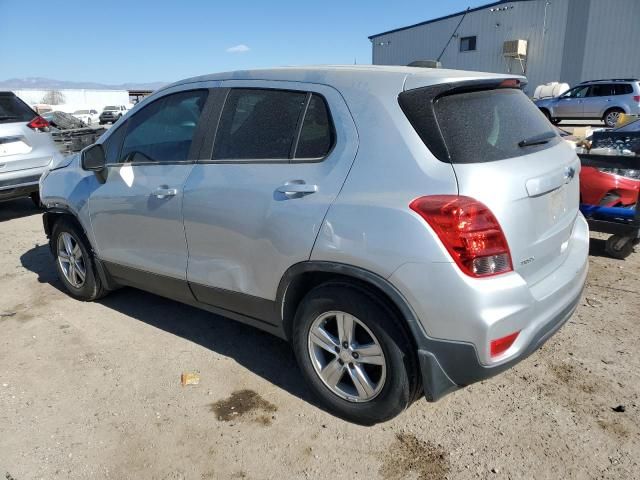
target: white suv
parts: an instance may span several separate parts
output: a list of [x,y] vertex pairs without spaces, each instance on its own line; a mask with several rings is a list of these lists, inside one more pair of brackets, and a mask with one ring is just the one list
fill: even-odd
[[35,204],[39,206],[38,183],[41,175],[57,157],[61,156],[49,133],[49,123],[35,112],[12,92],[0,92],[0,201],[27,196],[31,196]]

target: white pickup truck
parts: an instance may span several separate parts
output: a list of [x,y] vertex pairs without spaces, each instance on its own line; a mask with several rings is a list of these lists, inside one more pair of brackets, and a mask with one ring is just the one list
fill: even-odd
[[107,123],[114,123],[128,111],[127,107],[124,105],[116,105],[114,106],[106,106],[102,112],[99,117],[99,122],[101,125]]

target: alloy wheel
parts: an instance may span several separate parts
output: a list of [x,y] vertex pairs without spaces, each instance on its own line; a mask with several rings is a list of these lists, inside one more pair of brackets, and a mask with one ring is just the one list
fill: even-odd
[[611,127],[615,127],[617,124],[618,120],[620,116],[620,112],[614,111],[608,113],[605,118],[605,122],[607,126]]
[[57,256],[59,265],[66,280],[75,288],[80,288],[84,285],[86,277],[86,262],[78,241],[69,232],[63,232],[58,236],[57,247]]
[[379,341],[368,327],[360,320],[354,316],[342,311],[330,311],[318,316],[312,324],[308,334],[308,350],[315,371],[324,384],[335,394],[344,399],[355,403],[371,401],[378,395],[384,386],[387,368],[385,357]]

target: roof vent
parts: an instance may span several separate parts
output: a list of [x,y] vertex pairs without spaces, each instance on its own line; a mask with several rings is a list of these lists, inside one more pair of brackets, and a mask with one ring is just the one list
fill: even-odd
[[431,68],[442,68],[442,65],[440,61],[434,60],[420,60],[409,63],[411,64],[406,65],[410,67]]

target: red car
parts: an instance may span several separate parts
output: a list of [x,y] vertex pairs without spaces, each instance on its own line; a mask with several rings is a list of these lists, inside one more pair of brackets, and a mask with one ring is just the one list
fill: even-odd
[[[581,198],[581,203],[600,206],[615,207],[631,206],[637,203],[640,189],[640,178],[634,178],[617,174],[617,169],[606,169],[583,166],[581,170],[580,178],[581,186],[580,190]],[[624,171],[619,172],[627,175],[632,174],[636,171]]]

